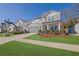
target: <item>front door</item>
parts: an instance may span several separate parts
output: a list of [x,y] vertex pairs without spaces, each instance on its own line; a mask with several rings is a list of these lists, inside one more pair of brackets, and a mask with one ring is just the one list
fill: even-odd
[[52,27],[51,25],[51,30],[54,31],[58,30],[58,26],[54,25]]

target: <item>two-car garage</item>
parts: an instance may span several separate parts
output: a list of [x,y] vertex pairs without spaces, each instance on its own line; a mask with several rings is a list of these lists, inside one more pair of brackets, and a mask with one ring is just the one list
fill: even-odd
[[40,28],[41,25],[37,22],[32,22],[28,27],[30,32],[33,33],[37,33]]

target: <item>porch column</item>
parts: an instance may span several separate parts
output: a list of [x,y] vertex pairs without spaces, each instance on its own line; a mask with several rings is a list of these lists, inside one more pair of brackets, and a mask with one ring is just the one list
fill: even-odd
[[47,30],[51,30],[49,28],[49,24],[47,24]]
[[43,32],[43,24],[40,25],[41,28],[40,28]]
[[58,26],[58,30],[60,33],[61,27],[60,29],[61,24],[59,22]]

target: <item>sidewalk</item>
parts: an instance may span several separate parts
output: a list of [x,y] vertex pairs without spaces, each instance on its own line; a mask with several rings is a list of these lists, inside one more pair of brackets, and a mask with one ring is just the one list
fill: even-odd
[[67,50],[79,52],[79,45],[69,44],[60,43],[50,42],[39,41],[35,40],[25,39],[19,39],[21,40],[17,40],[15,41],[20,41],[20,42],[32,44],[36,45],[45,46],[53,48],[57,48]]
[[71,34],[69,35],[79,36],[79,34]]

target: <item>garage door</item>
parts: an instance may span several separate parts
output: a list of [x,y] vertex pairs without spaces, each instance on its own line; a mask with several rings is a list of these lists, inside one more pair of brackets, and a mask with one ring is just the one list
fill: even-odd
[[40,28],[38,27],[30,27],[29,30],[31,33],[37,33]]
[[79,35],[79,23],[75,25],[75,30]]

